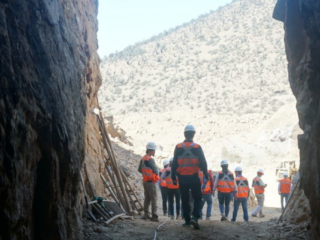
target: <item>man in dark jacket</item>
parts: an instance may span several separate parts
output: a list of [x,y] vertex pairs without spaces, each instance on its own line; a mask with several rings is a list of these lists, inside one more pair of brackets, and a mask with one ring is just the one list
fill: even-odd
[[[184,130],[185,140],[184,142],[177,145],[174,152],[174,157],[172,165],[172,177],[173,183],[177,183],[177,175],[179,179],[180,190],[182,201],[182,205],[185,222],[182,226],[188,226],[193,225],[195,229],[200,229],[200,224],[199,226],[198,220],[200,217],[202,195],[202,191],[199,176],[199,171],[202,170],[204,174],[205,179],[208,179],[207,167],[207,163],[203,152],[201,146],[193,142],[193,140],[195,133],[195,129],[193,125],[187,125]],[[189,191],[190,189],[194,200],[194,206],[193,208],[192,219],[190,215],[189,198]]]

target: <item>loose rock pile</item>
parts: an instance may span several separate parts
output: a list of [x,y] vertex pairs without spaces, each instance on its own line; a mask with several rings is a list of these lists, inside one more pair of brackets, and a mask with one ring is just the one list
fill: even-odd
[[275,219],[269,219],[271,220],[267,223],[268,227],[266,232],[257,235],[258,238],[267,239],[291,239],[289,240],[298,239],[307,239],[308,231],[308,225],[307,223],[303,223],[298,225],[290,224],[289,222],[283,221],[278,223],[278,218],[273,218]]

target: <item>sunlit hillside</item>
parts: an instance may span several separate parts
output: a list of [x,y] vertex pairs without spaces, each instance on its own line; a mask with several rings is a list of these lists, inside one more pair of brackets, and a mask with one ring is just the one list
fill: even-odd
[[283,39],[283,28],[280,22],[272,20],[272,12],[275,1],[271,0],[237,0],[232,3],[218,10],[202,16],[197,19],[145,41],[130,47],[119,53],[111,55],[102,62],[101,67],[103,78],[103,84],[99,93],[99,100],[104,112],[117,115],[129,112],[164,112],[180,109],[191,110],[195,109],[209,113],[222,114],[230,114],[259,113],[264,112],[273,113],[292,98],[287,79],[286,62]]

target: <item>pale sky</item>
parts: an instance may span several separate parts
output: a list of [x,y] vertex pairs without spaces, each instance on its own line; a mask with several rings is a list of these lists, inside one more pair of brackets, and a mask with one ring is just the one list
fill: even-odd
[[133,45],[137,42],[147,39],[164,31],[195,19],[200,15],[210,12],[210,10],[215,10],[219,7],[231,2],[233,0],[100,0],[99,3],[99,15],[98,13],[99,27],[98,35],[99,47],[98,52],[101,58],[116,51],[120,51],[130,45]]

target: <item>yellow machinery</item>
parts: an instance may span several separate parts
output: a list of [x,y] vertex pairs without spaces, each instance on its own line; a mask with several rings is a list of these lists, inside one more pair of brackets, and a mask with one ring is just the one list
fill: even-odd
[[297,173],[298,169],[296,167],[295,161],[291,161],[285,160],[286,161],[281,161],[280,165],[276,168],[276,172],[277,180],[278,181],[284,178],[283,175],[286,171],[288,174],[288,178],[292,180],[295,174]]

